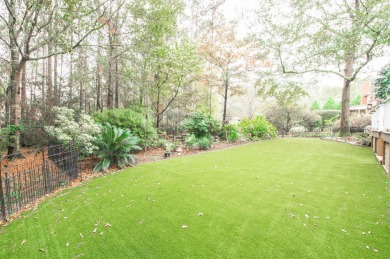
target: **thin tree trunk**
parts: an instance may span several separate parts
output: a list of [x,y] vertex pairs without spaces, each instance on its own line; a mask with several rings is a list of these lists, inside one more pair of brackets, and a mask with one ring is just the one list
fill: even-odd
[[109,68],[108,75],[108,81],[107,100],[107,107],[108,109],[112,109],[113,107],[113,68],[113,42],[111,34],[109,37],[110,46],[109,49],[109,60],[108,64]]
[[118,62],[118,58],[115,58],[115,108],[119,108],[119,87],[120,89],[119,82],[119,75]]
[[160,117],[160,87],[158,87],[157,97],[156,110],[156,129],[159,129]]
[[[46,76],[47,74],[47,70],[46,59],[42,59],[42,72],[41,81],[42,79],[41,85],[42,97],[42,101],[43,109],[46,109],[46,104],[47,104],[46,100],[47,92],[46,86],[47,82]],[[42,51],[45,56],[45,50],[43,49]]]
[[226,124],[227,105],[228,95],[229,82],[228,79],[225,79],[224,97],[224,103],[223,114],[222,125]]
[[[53,89],[52,70],[52,66],[53,68],[52,61],[52,57],[49,57],[47,61],[47,97],[46,95],[47,109],[50,111],[52,108],[53,101],[52,99],[53,93]],[[52,48],[50,44],[48,46],[48,53],[49,55],[52,51]]]
[[101,57],[102,49],[101,47],[102,35],[100,32],[96,32],[98,33],[98,46],[97,63],[97,82],[96,105],[96,109],[102,111],[101,98],[102,81],[103,75],[103,65],[100,59]]
[[[58,57],[56,54],[54,57],[53,77],[54,85],[53,84],[54,90],[54,101],[57,106],[60,106],[59,90],[58,87]],[[55,47],[54,51],[57,52],[57,48]]]
[[97,89],[96,104],[97,110],[102,110],[101,103],[101,92],[102,80],[103,70],[103,66],[98,60],[97,69]]

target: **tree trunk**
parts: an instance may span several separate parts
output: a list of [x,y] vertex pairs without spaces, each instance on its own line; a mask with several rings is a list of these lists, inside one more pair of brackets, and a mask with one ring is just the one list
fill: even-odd
[[160,88],[158,87],[157,97],[156,110],[156,129],[159,129],[160,117]]
[[102,111],[101,102],[101,92],[102,80],[103,70],[103,66],[98,60],[97,69],[97,91],[96,102],[96,106],[97,110],[98,110]]
[[27,62],[25,62],[22,69],[21,80],[21,115],[22,121],[24,121],[26,120],[27,110],[27,96],[26,81],[26,77],[27,71],[26,73],[27,67]]
[[224,125],[228,122],[226,122],[227,106],[228,94],[229,80],[227,79],[225,79],[224,86],[225,86],[224,89],[224,103],[223,114],[222,125]]
[[10,135],[10,138],[8,148],[8,155],[13,155],[20,156],[20,120],[21,116],[20,111],[20,90],[19,86],[20,82],[21,72],[25,62],[24,58],[19,63],[19,53],[17,45],[15,41],[14,33],[15,31],[15,22],[16,22],[13,18],[12,14],[14,14],[16,9],[15,6],[15,1],[9,1],[9,8],[11,11],[9,15],[9,27],[10,43],[9,43],[11,58],[11,64],[10,79],[8,88],[10,91],[10,107],[11,111],[10,113],[11,121],[10,119],[11,125],[9,126],[13,126],[13,131]]
[[119,75],[118,62],[118,58],[115,58],[115,108],[119,108]]
[[[49,57],[47,63],[47,92],[46,99],[47,97],[46,103],[47,101],[47,109],[50,111],[52,108],[53,101],[52,103],[53,90],[52,71],[52,66],[53,68],[52,61],[52,57]],[[49,43],[48,51],[48,55],[49,54],[53,51]]]
[[108,81],[107,100],[107,107],[108,109],[112,109],[113,107],[113,73],[112,68],[113,64],[112,60],[113,56],[113,48],[112,43],[110,43],[109,54],[109,60],[108,64],[109,66],[108,77]]
[[69,78],[68,82],[69,90],[68,108],[70,108],[72,107],[73,91],[73,55],[71,52],[70,63]]
[[83,111],[83,97],[84,99],[83,92],[83,83],[84,82],[80,81],[79,88],[79,107],[80,111]]
[[[356,47],[356,43],[360,39],[351,38],[351,47],[347,55],[344,72],[346,79],[344,79],[342,94],[342,105],[341,109],[340,128],[340,136],[346,136],[350,135],[350,126],[349,122],[350,112],[350,88],[353,77],[354,70],[353,68],[355,60]],[[351,14],[352,22],[352,26],[351,30],[354,31],[357,29],[356,18],[359,14],[360,10],[360,4],[359,0],[355,0],[355,13]]]
[[[351,80],[349,79],[344,79],[344,83],[342,93],[342,105],[341,109],[340,128],[340,136],[346,136],[350,135],[349,114],[350,116],[350,88]],[[348,58],[345,65],[345,75],[347,78],[351,78],[353,73],[353,69],[354,59],[353,55],[351,53]]]
[[[59,90],[58,87],[58,55],[55,55],[54,57],[53,76],[54,81],[53,79],[54,86],[53,84],[54,90],[54,98],[55,105],[60,106]],[[56,46],[54,51],[57,52],[57,49]]]
[[351,81],[349,80],[345,80],[344,78],[344,83],[342,91],[342,103],[341,107],[340,124],[340,136],[346,136],[350,135],[349,114],[350,116],[350,85]]
[[97,32],[98,34],[98,45],[99,45],[97,57],[96,59],[97,63],[97,82],[96,88],[97,86],[96,97],[96,110],[101,111],[102,111],[101,98],[102,81],[103,75],[103,66],[101,60],[100,61],[102,51],[103,51],[101,47],[102,36],[101,32]]

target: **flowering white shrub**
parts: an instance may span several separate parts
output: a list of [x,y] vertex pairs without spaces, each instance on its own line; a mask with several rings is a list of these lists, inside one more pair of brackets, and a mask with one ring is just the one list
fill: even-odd
[[94,122],[90,116],[86,114],[80,114],[78,121],[76,121],[75,111],[71,109],[64,107],[54,107],[53,110],[55,114],[54,126],[45,126],[45,130],[54,138],[59,142],[66,145],[71,144],[75,145],[79,149],[81,154],[86,155],[92,154],[95,148],[92,143],[96,138],[96,136],[99,132],[99,128]]

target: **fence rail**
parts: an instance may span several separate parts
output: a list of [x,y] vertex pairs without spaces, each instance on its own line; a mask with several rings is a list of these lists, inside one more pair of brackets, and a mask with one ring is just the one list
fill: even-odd
[[[318,138],[333,137],[337,137],[339,134],[340,130],[339,128],[327,127],[322,127],[320,128],[315,128],[310,130],[306,129],[298,129],[290,130],[287,134],[282,132],[278,132],[278,137],[285,138],[292,138],[296,137],[301,138]],[[351,126],[350,131],[353,136],[358,136],[368,132],[366,128],[364,127],[352,127]]]
[[18,158],[7,156],[2,157],[0,161],[0,220],[6,220],[14,214],[26,208],[33,203],[46,195],[66,186],[74,179],[78,178],[78,153],[72,149],[67,149],[61,146],[51,146],[38,149],[30,150],[21,154],[23,158]]

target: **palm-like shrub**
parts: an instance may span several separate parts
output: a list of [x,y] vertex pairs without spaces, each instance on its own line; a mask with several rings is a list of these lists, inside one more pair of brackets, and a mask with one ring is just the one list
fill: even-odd
[[135,162],[135,156],[129,153],[132,151],[142,149],[138,146],[139,138],[131,134],[130,130],[118,128],[108,123],[106,123],[100,127],[101,131],[95,142],[96,147],[98,148],[94,153],[102,160],[95,166],[94,171],[96,172],[102,170],[106,171],[112,163],[117,163],[119,167],[123,168],[125,166]]

